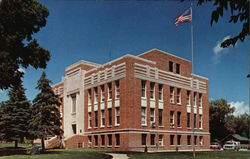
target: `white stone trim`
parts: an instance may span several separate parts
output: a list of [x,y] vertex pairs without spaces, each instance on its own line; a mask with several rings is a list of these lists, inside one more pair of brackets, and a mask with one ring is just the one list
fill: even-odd
[[82,64],[88,65],[96,67],[100,66],[100,64],[95,63],[83,60],[81,60],[77,62],[67,67],[66,67],[65,71],[69,71],[68,70],[76,67],[81,65]]

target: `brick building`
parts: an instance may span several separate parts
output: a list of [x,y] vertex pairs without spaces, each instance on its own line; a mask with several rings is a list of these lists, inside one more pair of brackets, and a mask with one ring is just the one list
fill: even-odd
[[208,100],[209,96],[208,79],[191,73],[191,69],[192,65],[191,61],[181,58],[157,49],[154,49],[137,56],[130,55],[126,55],[105,64],[101,65],[85,61],[80,61],[66,68],[65,73],[65,77],[63,81],[53,86],[55,93],[59,95],[62,102],[62,108],[61,108],[64,133],[64,144],[66,148],[80,147],[103,148],[110,148],[125,151],[136,151],[144,150],[145,146],[150,150],[183,150],[192,150],[193,141],[196,149],[209,149],[210,142],[209,123],[209,105]]

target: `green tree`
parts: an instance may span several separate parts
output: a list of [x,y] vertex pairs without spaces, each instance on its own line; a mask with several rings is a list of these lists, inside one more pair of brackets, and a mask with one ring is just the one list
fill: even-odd
[[61,124],[60,119],[60,113],[58,109],[58,108],[60,104],[57,95],[55,95],[50,85],[51,81],[47,79],[46,80],[46,76],[45,72],[43,72],[40,79],[39,78],[38,84],[36,88],[40,90],[41,91],[37,95],[33,101],[32,112],[32,117],[30,123],[30,132],[34,139],[36,138],[40,138],[42,143],[42,148],[43,152],[45,150],[44,139],[46,137],[51,135],[55,135],[59,136],[62,135],[62,129],[60,128]]
[[[229,46],[232,45],[234,46],[238,40],[243,41],[244,41],[246,37],[250,35],[249,32],[249,11],[250,1],[248,0],[198,0],[197,3],[198,6],[208,2],[212,3],[216,8],[212,13],[210,22],[211,26],[212,26],[214,22],[218,22],[220,17],[222,18],[225,11],[229,11],[231,14],[229,21],[229,23],[238,23],[242,24],[242,28],[240,32],[238,34],[231,38],[227,39],[221,43],[221,47],[223,47],[224,48]],[[183,1],[188,1],[186,0],[180,0]]]
[[0,75],[0,89],[8,89],[11,85],[20,82],[15,79],[20,79],[24,74],[18,70],[21,67],[27,68],[29,66],[36,68],[45,68],[47,62],[50,58],[50,52],[44,49],[38,44],[37,40],[32,37],[34,34],[40,31],[40,29],[46,25],[46,18],[48,17],[49,13],[48,9],[44,6],[37,0],[1,0],[0,3]]
[[8,94],[9,98],[9,100],[4,103],[1,107],[0,114],[0,135],[3,140],[10,141],[15,141],[15,147],[18,147],[18,141],[23,141],[24,137],[28,137],[29,136],[28,131],[28,121],[30,118],[31,113],[30,110],[30,104],[25,95],[25,89],[23,88],[21,80],[19,80],[19,82],[15,85],[13,87],[12,85]]
[[234,124],[235,122],[234,126],[235,124],[234,130],[235,128],[235,133],[245,137],[248,137],[249,139],[249,131],[250,117],[249,115],[245,113],[235,117]]
[[214,100],[210,102],[209,107],[210,115],[209,113],[210,121],[210,125],[211,139],[213,140],[217,139],[220,140],[222,139],[229,134],[234,133],[234,125],[229,123],[234,123],[233,120],[234,119],[233,117],[234,107],[231,107],[230,104],[228,104],[226,100],[222,99],[218,99],[220,100]]

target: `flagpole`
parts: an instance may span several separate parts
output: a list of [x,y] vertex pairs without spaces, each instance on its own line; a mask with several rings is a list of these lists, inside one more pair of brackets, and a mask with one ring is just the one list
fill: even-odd
[[194,130],[195,132],[194,127],[194,105],[193,101],[194,102],[193,98],[194,100],[194,95],[193,84],[193,80],[194,64],[194,56],[193,58],[194,53],[192,52],[194,52],[193,43],[193,7],[192,9],[193,5],[191,1],[191,18],[192,16],[191,25],[191,56],[192,60],[191,58],[192,62],[192,74],[191,85],[192,83],[191,87],[192,91],[192,98],[193,96],[191,104],[192,103],[193,103],[193,108],[192,106],[193,110],[193,125],[192,123],[193,127],[192,125],[193,129],[193,143],[192,141],[193,145],[192,143],[193,151],[193,157],[197,156],[195,154],[194,136]]

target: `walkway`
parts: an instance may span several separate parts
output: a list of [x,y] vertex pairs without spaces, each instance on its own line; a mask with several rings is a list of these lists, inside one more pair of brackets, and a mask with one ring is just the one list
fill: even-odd
[[128,154],[124,154],[112,153],[105,153],[105,154],[113,156],[113,158],[111,159],[128,159],[130,158],[126,155]]

